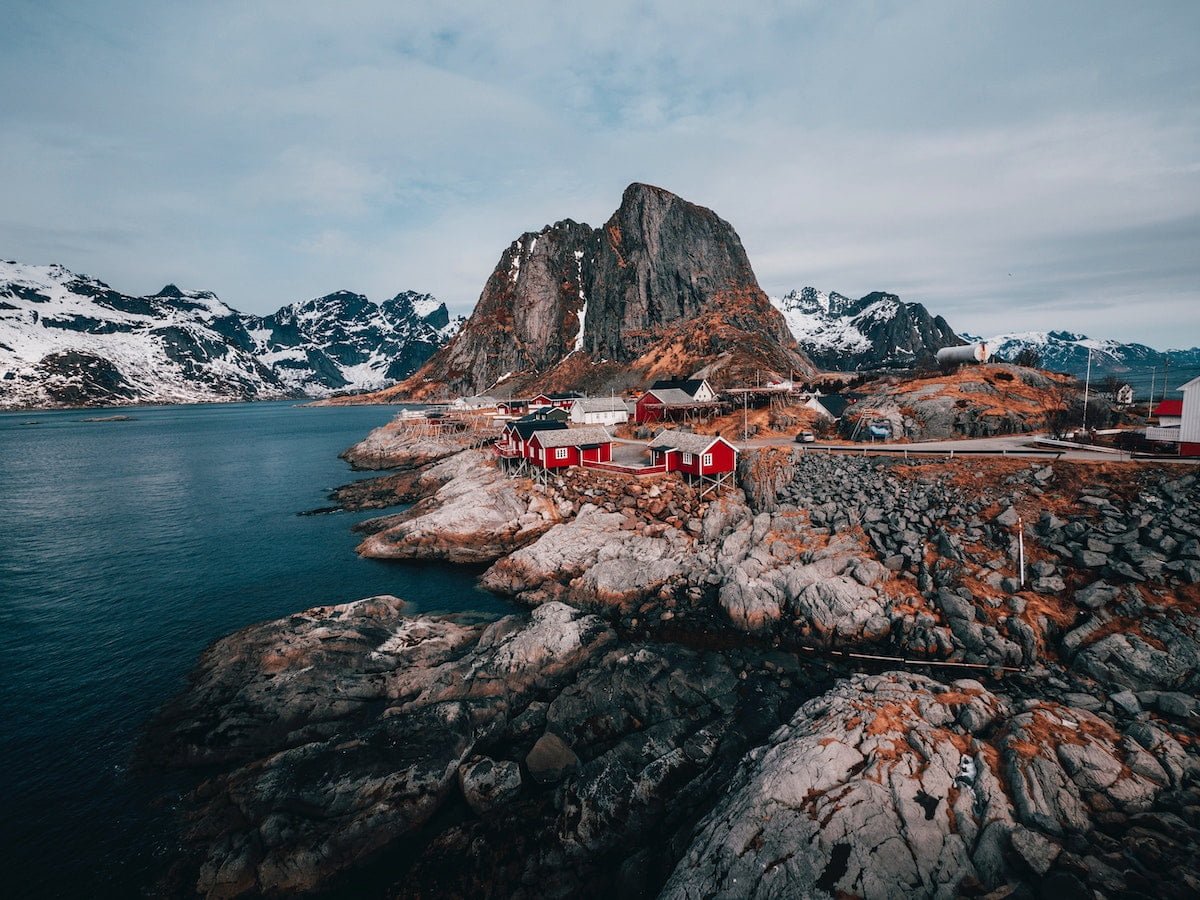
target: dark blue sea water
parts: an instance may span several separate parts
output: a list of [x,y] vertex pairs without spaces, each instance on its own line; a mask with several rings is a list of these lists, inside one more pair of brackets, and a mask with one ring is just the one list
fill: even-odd
[[172,854],[161,832],[168,813],[148,803],[165,786],[128,771],[129,754],[141,724],[166,698],[179,691],[204,645],[242,626],[314,606],[390,592],[412,602],[418,611],[508,611],[502,602],[475,587],[476,570],[360,560],[350,525],[372,514],[296,515],[328,504],[326,491],[359,477],[336,454],[391,418],[396,410],[384,407],[307,408],[271,403],[124,409],[135,421],[83,422],[85,418],[106,413],[72,411],[0,413],[0,867],[6,896],[133,896]]

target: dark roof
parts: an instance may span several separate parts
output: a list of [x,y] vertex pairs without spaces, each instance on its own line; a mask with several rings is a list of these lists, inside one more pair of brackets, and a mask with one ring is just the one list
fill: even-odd
[[852,393],[821,395],[816,398],[819,403],[835,418],[840,418],[847,407],[861,399],[863,395]]
[[690,397],[694,397],[704,383],[704,379],[663,379],[657,381],[652,384],[650,390],[664,389],[662,390],[677,389],[686,392]]
[[566,410],[549,407],[542,407],[531,412],[514,421],[522,422],[544,421],[550,419],[555,419],[561,421],[566,421],[570,414]]
[[673,408],[703,408],[719,406],[716,401],[699,401],[686,391],[676,388],[659,388],[647,391],[639,401],[647,406],[659,406]]
[[527,440],[536,432],[543,431],[562,430],[568,428],[564,422],[549,419],[529,420],[522,419],[508,423],[508,428],[517,433],[522,440]]

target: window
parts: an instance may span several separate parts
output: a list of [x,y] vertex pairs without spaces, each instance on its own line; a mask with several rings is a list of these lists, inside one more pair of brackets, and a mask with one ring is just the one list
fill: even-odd
[[692,454],[688,452],[684,452],[682,455],[682,464],[687,465],[692,465]]
[[561,448],[555,448],[555,460],[564,460],[568,458],[568,448],[563,447]]
[[711,453],[704,453],[701,459],[701,465],[704,467],[711,467],[713,462]]

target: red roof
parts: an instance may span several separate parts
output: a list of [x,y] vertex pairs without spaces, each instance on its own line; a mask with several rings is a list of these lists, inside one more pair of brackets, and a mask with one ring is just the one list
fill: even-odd
[[1161,401],[1154,411],[1154,415],[1160,416],[1181,417],[1183,413],[1183,401],[1179,399],[1170,399]]

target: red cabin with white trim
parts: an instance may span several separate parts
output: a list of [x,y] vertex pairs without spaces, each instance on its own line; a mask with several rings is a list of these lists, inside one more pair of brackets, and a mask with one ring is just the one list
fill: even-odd
[[572,429],[538,431],[530,436],[526,443],[527,452],[526,456],[532,463],[546,469],[583,465],[590,462],[610,462],[612,458],[612,440],[605,428],[598,426],[585,426]]
[[664,430],[649,445],[655,464],[665,464],[668,471],[675,471],[697,476],[711,476],[736,471],[738,449],[723,437]]

